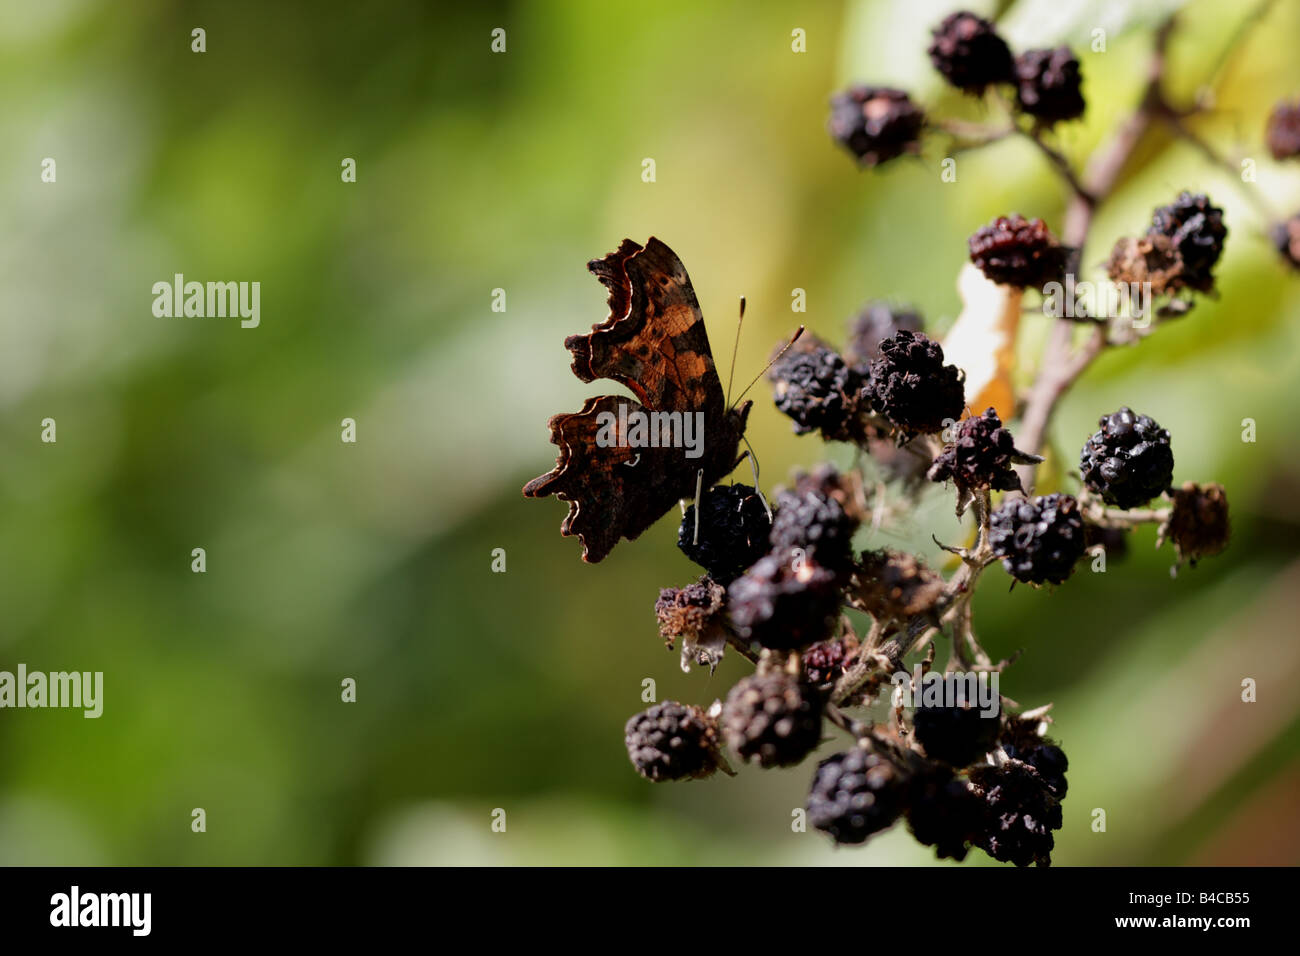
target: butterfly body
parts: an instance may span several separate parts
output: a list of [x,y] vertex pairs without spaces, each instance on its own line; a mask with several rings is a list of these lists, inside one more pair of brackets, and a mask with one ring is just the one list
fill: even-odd
[[570,505],[560,533],[581,538],[584,561],[600,562],[622,538],[635,539],[680,500],[718,482],[736,466],[750,404],[728,409],[692,284],[679,258],[663,243],[652,237],[644,246],[626,239],[614,253],[587,265],[608,290],[609,317],[587,334],[566,337],[574,374],[585,383],[605,378],[624,384],[636,398],[606,395],[588,399],[579,412],[558,414],[550,418],[551,441],[560,448],[555,468],[524,486],[525,497],[556,496]]

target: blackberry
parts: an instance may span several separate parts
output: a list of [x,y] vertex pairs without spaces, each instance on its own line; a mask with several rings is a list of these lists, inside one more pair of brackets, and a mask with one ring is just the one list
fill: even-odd
[[1002,559],[1005,570],[1020,582],[1060,584],[1068,578],[1085,549],[1086,532],[1076,499],[1068,495],[1055,493],[1041,497],[1008,499],[991,515],[989,539],[995,554]]
[[1018,745],[1010,743],[1003,744],[1004,751],[1008,757],[1018,759],[1032,766],[1039,774],[1054,796],[1059,800],[1066,796],[1068,789],[1066,774],[1069,764],[1063,749],[1048,741],[1040,739],[1030,744]]
[[1161,531],[1162,539],[1172,540],[1179,564],[1186,560],[1194,566],[1200,558],[1220,553],[1227,547],[1230,536],[1230,526],[1228,504],[1224,488],[1218,484],[1199,485],[1188,481],[1173,493],[1173,504],[1169,518]]
[[1015,63],[1008,47],[990,22],[967,11],[960,11],[949,15],[932,32],[933,39],[928,51],[932,63],[950,84],[964,91],[980,95],[988,85],[1013,81],[1015,77]]
[[879,620],[890,621],[902,621],[931,610],[943,596],[944,582],[941,576],[927,567],[913,554],[888,550],[863,552],[852,581],[852,593],[861,608]]
[[710,777],[719,767],[716,723],[698,708],[667,699],[630,718],[625,727],[625,741],[632,764],[643,777],[655,782]]
[[1281,160],[1300,156],[1300,99],[1293,104],[1282,100],[1275,106],[1268,120],[1266,131],[1267,143],[1274,159]]
[[901,330],[879,344],[881,355],[871,363],[867,392],[872,408],[886,418],[908,438],[920,433],[939,432],[948,423],[960,419],[964,405],[964,376],[955,366],[945,365],[942,348],[923,334]]
[[996,860],[1026,866],[1035,863],[1041,866],[1051,865],[1050,855],[1054,847],[1052,831],[1060,829],[1063,821],[1057,792],[1032,765],[1017,759],[1011,759],[999,766],[977,767],[968,774],[972,785],[984,802],[984,829],[975,842]]
[[1175,292],[1185,284],[1182,278],[1184,268],[1181,254],[1169,237],[1156,233],[1136,238],[1126,237],[1119,239],[1113,248],[1107,265],[1109,279],[1133,289],[1149,283],[1152,296]]
[[732,624],[740,636],[770,648],[782,650],[797,649],[827,639],[839,618],[840,604],[836,573],[821,566],[807,556],[797,556],[788,551],[776,551],[762,558],[732,584],[728,591],[728,605]]
[[762,500],[754,487],[743,484],[713,486],[701,493],[698,543],[695,539],[695,503],[688,506],[679,529],[677,547],[693,562],[706,569],[713,579],[725,586],[766,553],[771,523]]
[[845,349],[845,359],[852,365],[865,371],[870,362],[881,356],[880,344],[901,330],[921,333],[923,322],[921,315],[912,308],[895,306],[884,302],[869,302],[860,311],[851,324],[848,342]]
[[681,588],[661,589],[655,608],[660,633],[671,651],[677,638],[682,638],[682,669],[687,669],[692,662],[712,668],[721,660],[726,647],[727,635],[724,588],[706,575],[694,584]]
[[846,650],[844,640],[828,640],[813,645],[801,654],[804,680],[809,684],[818,687],[834,684],[843,675]]
[[989,280],[998,284],[1024,288],[1041,288],[1064,277],[1072,250],[1060,244],[1041,219],[1028,220],[1014,213],[1009,216],[999,217],[969,236],[968,245],[971,260]]
[[937,857],[962,861],[967,856],[971,843],[978,838],[984,828],[984,803],[967,782],[940,765],[935,765],[913,779],[906,812],[909,829],[918,842],[935,848]]
[[1017,100],[1021,110],[1045,125],[1078,118],[1084,113],[1086,104],[1081,92],[1081,74],[1079,61],[1068,47],[1062,46],[1057,48],[1025,51],[1016,58],[1015,67],[1017,90]]
[[1105,502],[1123,509],[1129,509],[1145,503],[1168,488],[1172,478],[1174,462],[1169,433],[1148,416],[1135,414],[1129,407],[1121,407],[1118,411],[1099,420],[1100,429],[1086,441],[1080,456],[1080,471],[1086,487],[1100,495]]
[[1181,282],[1195,291],[1208,292],[1214,288],[1213,267],[1220,258],[1228,231],[1223,222],[1223,210],[1212,205],[1207,195],[1183,191],[1171,204],[1156,208],[1150,233],[1164,235],[1172,241],[1182,260]]
[[833,467],[825,464],[811,474],[799,475],[792,489],[779,491],[776,500],[776,514],[771,528],[770,543],[776,550],[801,549],[823,566],[837,572],[846,571],[851,557],[850,544],[859,522],[849,491]]
[[855,86],[832,97],[828,129],[831,135],[856,157],[861,166],[873,167],[902,155],[919,152],[919,142],[924,123],[924,114],[904,91],[883,87]]
[[1021,481],[1011,466],[1013,462],[1034,460],[1015,449],[1013,436],[1002,424],[995,410],[990,407],[980,416],[968,417],[957,425],[954,440],[946,445],[934,461],[927,474],[930,481],[940,482],[952,479],[960,491],[988,488],[995,490],[1021,490]]
[[815,827],[826,832],[839,844],[862,844],[873,834],[891,826],[903,812],[907,803],[908,779],[904,770],[888,757],[873,750],[857,748],[830,756],[819,764],[807,800],[808,819]]
[[1271,235],[1276,247],[1291,268],[1300,270],[1300,213],[1296,213],[1288,219],[1275,225],[1272,230]]
[[976,706],[961,706],[921,706],[914,711],[913,722],[917,739],[925,749],[926,756],[959,769],[969,766],[994,748],[1000,728],[999,715],[984,716]]
[[769,375],[774,387],[774,398],[777,409],[793,420],[795,434],[805,434],[819,429],[828,440],[848,440],[854,435],[850,423],[856,414],[858,399],[866,380],[861,371],[849,367],[838,353],[821,343],[815,343],[809,348],[789,351],[773,365]]
[[783,673],[747,676],[733,686],[723,707],[721,721],[722,730],[728,744],[744,762],[755,762],[765,768],[798,764],[820,743],[823,700],[816,690]]

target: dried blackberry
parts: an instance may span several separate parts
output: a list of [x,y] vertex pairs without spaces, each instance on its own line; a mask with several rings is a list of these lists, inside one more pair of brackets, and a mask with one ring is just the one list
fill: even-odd
[[852,422],[857,413],[858,399],[865,383],[865,375],[860,371],[849,367],[836,351],[817,342],[811,348],[791,349],[772,366],[768,377],[773,383],[776,408],[794,421],[797,435],[819,430],[827,440],[851,440],[855,433]]
[[690,560],[706,569],[713,579],[725,586],[767,552],[771,523],[762,500],[754,487],[743,484],[714,486],[702,492],[700,500],[700,515],[698,541],[695,536],[695,504],[688,505],[679,529],[677,546]]
[[910,553],[888,550],[864,551],[853,576],[850,592],[857,601],[856,605],[877,619],[889,621],[903,621],[932,610],[944,594],[944,579]]
[[744,638],[774,649],[797,649],[827,639],[839,618],[840,604],[836,573],[818,564],[806,555],[796,555],[788,551],[776,551],[762,558],[732,584],[728,591],[728,606],[733,627]]
[[839,844],[862,844],[873,834],[887,828],[897,820],[907,805],[908,778],[906,772],[886,755],[870,750],[857,748],[830,756],[818,765],[807,801],[808,819],[817,828],[826,832]]
[[832,97],[828,129],[832,136],[854,155],[861,166],[872,167],[905,154],[918,152],[920,136],[924,125],[924,113],[912,101],[906,92],[885,87],[855,86]]
[[829,640],[812,645],[801,654],[804,680],[810,685],[821,687],[835,683],[843,675],[845,658],[847,653],[844,640]]
[[964,861],[973,840],[978,839],[984,829],[984,802],[965,780],[943,767],[935,765],[913,779],[906,812],[909,829],[917,841],[935,848],[937,857]]
[[1271,236],[1276,247],[1291,268],[1300,270],[1300,213],[1296,213],[1288,219],[1275,225],[1272,230]]
[[1021,110],[1045,125],[1080,117],[1084,113],[1086,104],[1081,92],[1081,74],[1079,61],[1068,47],[1063,46],[1053,49],[1031,50],[1018,55],[1015,62],[1017,89],[1017,100]]
[[851,558],[851,538],[860,524],[851,494],[838,473],[832,466],[823,465],[812,473],[798,476],[793,488],[780,491],[776,498],[776,514],[771,528],[770,543],[775,550],[801,549],[822,566],[837,572],[846,572]]
[[698,708],[669,700],[654,705],[628,720],[625,730],[625,741],[632,764],[643,777],[655,782],[708,777],[721,766],[717,751],[717,724]]
[[1041,219],[1027,220],[1022,215],[1014,214],[997,218],[971,235],[968,244],[971,260],[989,280],[999,284],[1023,288],[1041,288],[1064,277],[1071,253],[1069,248],[1061,245]]
[[975,842],[993,858],[1019,866],[1050,865],[1054,841],[1052,831],[1060,829],[1063,821],[1057,792],[1038,770],[1031,765],[1018,759],[1011,759],[998,766],[977,767],[969,773],[971,784],[984,801],[984,829]]
[[869,302],[859,312],[851,324],[848,341],[844,353],[845,360],[852,366],[860,368],[865,375],[870,362],[880,357],[880,346],[882,342],[902,330],[920,333],[923,327],[923,320],[919,312],[908,307],[897,306],[884,302]]
[[1076,499],[1068,495],[1056,493],[1041,497],[1008,499],[991,515],[989,539],[994,552],[1000,557],[1007,572],[1020,581],[1028,583],[1061,583],[1068,578],[1084,551],[1086,540],[1085,528]]
[[1210,292],[1214,286],[1213,268],[1221,256],[1228,231],[1223,221],[1223,210],[1212,205],[1207,196],[1183,191],[1171,204],[1156,208],[1150,233],[1163,235],[1169,238],[1177,249],[1182,261],[1181,282],[1190,288],[1202,292]]
[[1126,407],[1121,407],[1116,413],[1100,418],[1100,429],[1088,439],[1081,452],[1080,469],[1085,485],[1100,495],[1105,502],[1123,509],[1129,509],[1145,503],[1170,487],[1174,463],[1169,433],[1148,416],[1136,414]]
[[1230,536],[1229,508],[1224,488],[1218,484],[1199,485],[1188,481],[1173,493],[1173,504],[1169,518],[1161,530],[1161,540],[1172,540],[1179,564],[1188,561],[1194,566],[1200,558],[1217,554],[1226,549]]
[[996,713],[986,717],[978,707],[967,704],[962,706],[922,706],[914,711],[913,722],[917,739],[925,749],[927,756],[958,769],[966,767],[982,757],[994,747],[1000,730],[1000,716]]
[[721,725],[727,743],[744,762],[756,762],[764,768],[793,765],[802,761],[821,742],[823,699],[815,689],[786,674],[772,673],[746,677],[733,686],[723,707]]
[[949,15],[932,32],[933,39],[928,51],[932,63],[950,84],[966,92],[980,94],[990,85],[1013,81],[1015,77],[1015,63],[1007,45],[997,33],[992,23],[967,11],[960,11]]
[[683,642],[681,650],[683,669],[694,663],[714,668],[724,655],[728,633],[725,606],[726,589],[706,575],[697,582],[682,588],[663,588],[655,606],[660,633],[671,651],[677,638],[681,638]]
[[1041,461],[1035,456],[1026,455],[1014,448],[1014,437],[1002,424],[995,410],[990,407],[980,416],[968,417],[957,425],[954,440],[946,445],[934,461],[927,474],[928,479],[937,482],[952,480],[962,494],[975,489],[1021,490],[1021,481],[1011,465],[1016,462]]
[[1152,296],[1175,292],[1186,284],[1182,278],[1184,268],[1182,258],[1177,247],[1169,237],[1156,233],[1136,238],[1122,237],[1113,248],[1107,264],[1108,274],[1112,281],[1126,285],[1132,290],[1149,284]]
[[944,364],[943,348],[923,334],[901,330],[880,344],[881,356],[872,362],[866,391],[873,409],[885,417],[907,437],[940,431],[949,423],[959,419],[964,407],[964,377],[956,367]]
[[1269,149],[1275,159],[1281,160],[1300,156],[1300,99],[1293,103],[1282,101],[1276,104],[1267,122],[1266,136]]

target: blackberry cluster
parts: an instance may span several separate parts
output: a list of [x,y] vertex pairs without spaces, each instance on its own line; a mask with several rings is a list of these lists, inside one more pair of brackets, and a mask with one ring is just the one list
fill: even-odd
[[1149,233],[1162,235],[1170,239],[1181,260],[1180,283],[1196,291],[1209,292],[1214,288],[1213,268],[1222,254],[1227,229],[1223,222],[1223,210],[1213,205],[1207,196],[1183,191],[1171,204],[1156,208]]
[[924,114],[904,91],[885,87],[855,86],[832,97],[828,129],[831,135],[855,156],[862,167],[873,167],[905,154],[918,152],[920,138],[924,124]]
[[903,812],[907,804],[909,778],[905,770],[891,758],[876,751],[860,747],[834,755],[819,763],[807,801],[808,820],[817,828],[826,832],[839,844],[862,844],[873,834],[891,826]]
[[1041,219],[1027,220],[1022,215],[1014,214],[999,218],[979,229],[968,239],[970,259],[990,281],[995,283],[1023,288],[1040,288],[1064,277],[1072,250],[1060,244]]
[[823,699],[815,689],[786,674],[770,673],[746,677],[733,686],[723,707],[721,721],[722,729],[728,744],[744,762],[755,762],[765,768],[788,766],[799,763],[821,742]]
[[794,650],[823,640],[830,636],[840,612],[840,598],[836,573],[816,563],[808,556],[797,557],[788,551],[776,551],[762,558],[730,585],[727,602],[732,625],[740,636],[766,647],[781,650]]
[[1300,156],[1300,99],[1293,103],[1282,101],[1275,106],[1268,119],[1266,130],[1267,144],[1273,157],[1279,161]]
[[1060,802],[1062,795],[1034,766],[1019,759],[1010,759],[998,766],[978,767],[970,772],[971,784],[984,803],[986,829],[977,840],[977,844],[996,860],[1026,866],[1036,863],[1041,866],[1050,865],[1050,855],[1054,847],[1053,831],[1060,829],[1063,823]]
[[643,777],[658,782],[707,777],[714,773],[720,765],[717,754],[717,730],[715,722],[698,708],[668,700],[654,705],[629,719],[625,728],[625,742],[632,764]]
[[865,377],[862,371],[849,367],[837,352],[821,343],[816,343],[812,347],[789,351],[774,364],[769,374],[774,386],[774,398],[777,409],[793,420],[796,435],[819,430],[827,440],[849,440],[855,435],[851,423],[857,412],[858,398],[865,384]]
[[985,804],[965,779],[940,765],[932,765],[923,773],[917,774],[913,781],[906,812],[909,829],[918,842],[935,848],[937,857],[964,861],[972,844],[980,838],[986,828]]
[[1022,111],[1046,125],[1081,117],[1085,110],[1085,102],[1081,92],[1081,74],[1079,61],[1068,47],[1063,46],[1053,49],[1031,50],[1018,55],[1015,62],[1017,101]]
[[984,716],[978,708],[968,705],[956,706],[922,706],[914,710],[913,723],[917,739],[925,749],[927,756],[957,769],[966,767],[982,757],[995,746],[1000,731],[1000,719],[998,715]]
[[938,432],[948,423],[959,419],[964,406],[963,375],[955,366],[944,364],[944,354],[939,344],[920,333],[901,330],[880,344],[881,356],[871,363],[867,392],[872,408],[887,419],[909,438],[916,434]]
[[848,341],[845,350],[845,360],[860,369],[865,379],[869,363],[881,356],[880,347],[881,343],[903,329],[917,334],[923,329],[923,319],[919,312],[911,308],[895,306],[884,302],[869,302],[862,308],[851,324]]
[[804,680],[809,684],[816,687],[823,687],[834,684],[844,674],[844,665],[847,652],[845,642],[841,640],[831,640],[812,645],[801,656]]
[[1179,563],[1187,561],[1194,565],[1200,558],[1217,554],[1226,549],[1230,536],[1230,525],[1228,503],[1224,488],[1218,484],[1199,485],[1192,482],[1187,482],[1173,492],[1173,504],[1168,521],[1162,531],[1162,538],[1172,540]]
[[995,554],[1000,557],[1007,572],[1021,582],[1061,584],[1069,577],[1086,546],[1086,532],[1076,499],[1068,495],[1056,493],[1040,497],[1007,499],[991,516],[989,539]]
[[1021,490],[1021,481],[1011,465],[1016,460],[1032,460],[1015,449],[1013,436],[1002,424],[995,410],[990,407],[980,416],[969,417],[958,424],[955,437],[935,459],[927,474],[931,481],[939,482],[953,480],[960,490],[987,488],[995,490]]
[[777,508],[770,535],[770,542],[774,550],[801,549],[820,565],[838,573],[847,571],[851,556],[851,539],[860,524],[848,490],[833,467],[824,466],[811,474],[798,476],[793,488],[779,492],[776,498]]
[[958,11],[946,17],[932,32],[933,39],[928,51],[932,63],[951,85],[966,92],[982,94],[989,85],[1014,81],[1016,73],[1014,60],[1008,46],[997,33],[992,23],[968,11]]
[[702,492],[700,499],[700,514],[698,543],[695,538],[695,504],[688,505],[678,532],[677,547],[692,561],[706,570],[713,579],[726,586],[767,552],[771,523],[762,501],[754,487],[743,484],[714,486]]
[[862,609],[881,621],[904,621],[933,609],[943,596],[944,582],[941,576],[924,565],[920,560],[910,553],[887,550],[863,552],[854,574],[852,591]]
[[1100,429],[1088,439],[1080,454],[1080,470],[1085,486],[1100,495],[1105,502],[1123,509],[1129,509],[1145,503],[1168,488],[1172,479],[1174,461],[1169,433],[1148,416],[1136,414],[1126,407],[1121,407],[1118,411],[1099,420]]

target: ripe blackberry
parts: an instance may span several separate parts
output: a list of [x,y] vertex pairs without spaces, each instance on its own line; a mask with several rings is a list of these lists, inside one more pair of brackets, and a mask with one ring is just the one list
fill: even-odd
[[932,31],[933,41],[927,50],[933,65],[952,85],[966,92],[982,94],[987,86],[998,83],[1011,82],[1015,79],[1015,64],[1009,49],[990,22],[967,11],[960,11],[949,15]]
[[984,830],[984,802],[964,780],[943,766],[933,765],[913,779],[906,812],[909,829],[918,842],[935,848],[937,857],[963,861],[967,855],[971,844]]
[[1084,113],[1086,104],[1081,93],[1081,74],[1079,61],[1068,47],[1063,46],[1053,49],[1031,50],[1018,55],[1015,62],[1017,89],[1017,100],[1021,110],[1046,125],[1078,118]]
[[733,686],[723,707],[721,725],[727,743],[745,763],[756,762],[764,768],[793,765],[802,761],[821,741],[823,700],[816,690],[783,673],[747,676]]
[[1067,757],[1062,749],[1049,741],[1040,738],[1030,744],[1003,743],[1003,749],[1008,757],[1018,759],[1032,766],[1039,774],[1058,801],[1066,796],[1068,789],[1066,774],[1069,765]]
[[968,774],[972,785],[984,802],[985,828],[975,842],[997,860],[1023,866],[1035,863],[1041,866],[1051,865],[1050,855],[1054,845],[1053,831],[1061,828],[1063,820],[1058,795],[1049,782],[1032,765],[1017,759],[1011,759],[998,766],[977,767]]
[[1135,414],[1129,407],[1121,407],[1118,411],[1099,420],[1100,429],[1085,442],[1080,457],[1080,471],[1086,487],[1100,495],[1105,502],[1123,509],[1132,508],[1145,503],[1170,487],[1174,463],[1169,433],[1148,416]]
[[1275,225],[1272,230],[1272,238],[1276,247],[1291,268],[1300,270],[1300,213],[1296,213],[1288,219]]
[[1041,288],[1049,283],[1062,280],[1072,251],[1061,245],[1041,219],[1027,220],[1015,212],[1009,216],[997,218],[971,235],[968,241],[970,259],[989,280],[998,284],[1024,288]]
[[1007,499],[991,516],[989,539],[995,554],[1002,559],[1004,568],[1017,580],[1028,583],[1061,583],[1069,577],[1076,563],[1084,553],[1086,534],[1076,499],[1068,495],[1056,493],[1041,497]]
[[819,429],[828,440],[849,440],[854,432],[850,424],[857,412],[858,398],[865,383],[863,372],[849,367],[838,353],[823,344],[814,342],[811,347],[790,350],[773,365],[768,377],[773,383],[776,408],[794,421],[796,434],[805,434]]
[[958,769],[967,767],[994,748],[1000,728],[999,714],[984,717],[978,707],[969,705],[962,706],[921,706],[914,711],[913,722],[917,739],[925,749],[927,756]]
[[1228,230],[1223,222],[1223,210],[1212,205],[1207,195],[1183,191],[1171,204],[1156,208],[1150,233],[1164,235],[1170,239],[1179,252],[1183,266],[1181,277],[1183,283],[1194,290],[1208,292],[1214,288],[1213,268],[1221,255]]
[[1269,149],[1275,159],[1281,160],[1300,156],[1300,99],[1293,103],[1282,101],[1276,104],[1268,120],[1266,133]]
[[916,434],[938,432],[948,423],[959,419],[964,406],[963,375],[955,366],[945,365],[942,348],[923,334],[901,330],[879,344],[881,355],[870,364],[870,379],[866,389],[872,408],[886,418],[908,438]]
[[1172,540],[1179,564],[1186,560],[1194,566],[1200,558],[1217,554],[1226,549],[1230,536],[1229,510],[1225,490],[1220,484],[1200,485],[1188,482],[1174,492],[1170,517],[1161,531],[1162,539]]
[[864,551],[855,571],[851,584],[851,592],[859,607],[878,619],[886,621],[904,621],[931,610],[942,597],[944,590],[943,578],[910,553],[888,550]]
[[770,543],[775,550],[801,549],[822,566],[837,572],[845,572],[851,559],[851,540],[860,522],[850,494],[841,477],[832,466],[824,465],[812,473],[798,476],[792,489],[781,490],[776,497],[777,508],[770,535]]
[[880,344],[902,329],[918,333],[923,329],[923,321],[919,312],[908,307],[895,306],[885,302],[869,302],[859,312],[851,324],[848,341],[844,353],[845,360],[850,364],[861,369],[864,375],[870,362],[880,357]]
[[682,588],[661,589],[655,608],[660,633],[671,651],[677,638],[682,638],[682,663],[684,671],[694,662],[714,669],[724,654],[728,633],[726,624],[725,589],[706,575],[697,582]]
[[957,425],[954,440],[946,445],[934,461],[926,476],[933,482],[953,480],[960,491],[988,488],[995,490],[1021,490],[1021,481],[1012,467],[1013,462],[1035,460],[1015,449],[1013,436],[1002,424],[995,410],[990,407],[980,416],[970,416]]
[[695,504],[688,505],[679,529],[677,547],[693,562],[706,569],[713,579],[725,586],[767,552],[771,523],[762,501],[754,487],[743,484],[713,486],[701,493],[698,543],[695,539]]
[[801,654],[804,680],[813,687],[822,687],[833,684],[843,675],[846,650],[844,640],[828,640],[813,645]]
[[855,86],[832,97],[828,129],[832,136],[854,155],[862,167],[873,167],[907,153],[919,152],[919,140],[924,124],[924,113],[912,101],[906,92],[884,87]]
[[893,825],[907,804],[908,779],[905,771],[886,755],[860,747],[833,755],[819,764],[807,800],[808,819],[815,827],[826,832],[839,844],[862,844],[873,834]]
[[831,634],[841,612],[836,573],[818,564],[808,556],[797,556],[788,551],[775,551],[761,559],[732,583],[728,591],[728,604],[732,625],[740,636],[770,648],[782,650],[798,649],[825,639]]
[[625,727],[625,741],[632,764],[642,776],[654,782],[708,777],[720,767],[717,751],[717,724],[698,708],[667,699],[630,718]]

